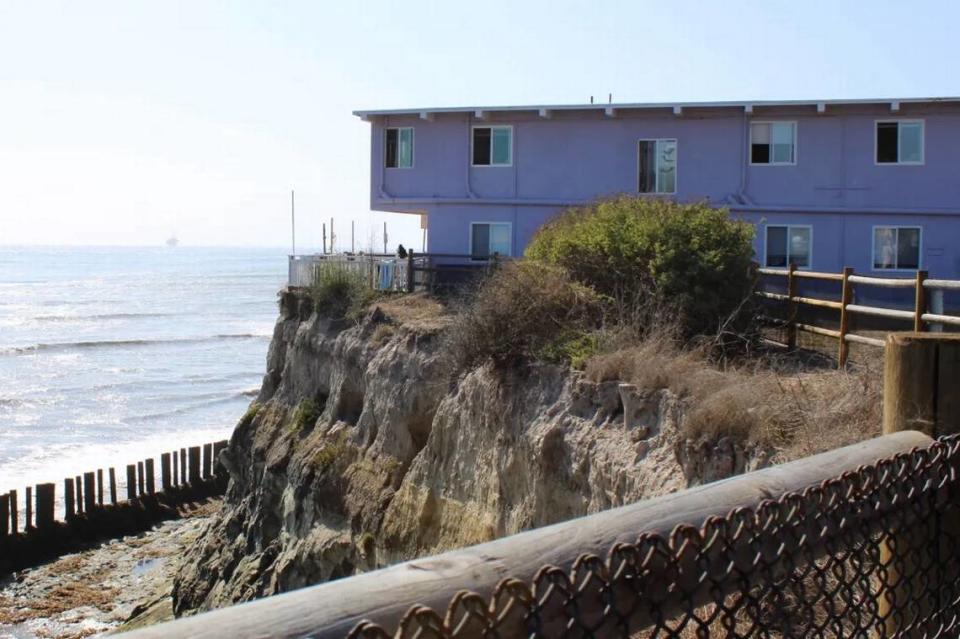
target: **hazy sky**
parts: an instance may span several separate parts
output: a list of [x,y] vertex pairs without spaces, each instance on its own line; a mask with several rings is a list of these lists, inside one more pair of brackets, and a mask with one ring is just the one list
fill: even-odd
[[363,242],[388,219],[392,241],[419,247],[417,219],[368,211],[369,126],[350,115],[357,108],[586,102],[591,94],[620,101],[891,97],[960,95],[959,2],[826,1],[525,1],[232,2],[0,0],[0,244],[160,244],[173,232],[187,245],[289,245],[289,189],[296,189],[299,244],[320,244],[320,222],[334,216],[343,240],[353,217]]

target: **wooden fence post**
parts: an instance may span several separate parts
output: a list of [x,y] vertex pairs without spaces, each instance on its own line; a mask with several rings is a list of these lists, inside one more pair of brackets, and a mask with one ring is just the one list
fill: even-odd
[[171,454],[172,476],[172,482],[174,486],[180,485],[179,474],[178,453],[174,450]]
[[114,467],[110,467],[108,472],[109,476],[109,482],[110,502],[115,505],[117,502],[117,490],[116,475]]
[[926,311],[926,299],[925,290],[923,284],[927,278],[928,274],[926,270],[918,270],[916,274],[915,290],[915,307],[914,332],[922,332],[925,330],[922,316]]
[[171,458],[170,453],[166,452],[161,454],[161,489],[165,492],[169,491],[172,485],[171,480]]
[[[65,520],[68,521],[72,519],[76,514],[76,507],[74,486],[74,482],[72,478],[66,478],[64,481],[64,504]],[[39,500],[39,492],[38,494],[38,502]]]
[[414,251],[409,249],[407,256],[407,276],[406,289],[408,293],[414,292],[415,281],[414,278]]
[[187,453],[186,448],[180,448],[180,480],[182,486],[188,483],[187,460]]
[[137,461],[137,484],[138,494],[142,496],[145,494],[145,472],[144,465],[143,461]]
[[11,534],[16,535],[19,530],[19,524],[18,517],[19,519],[18,504],[18,495],[16,490],[12,490],[9,492],[10,506],[10,524]]
[[37,528],[41,530],[45,530],[53,526],[54,520],[55,486],[53,483],[36,484],[36,514]]
[[95,477],[95,472],[87,472],[83,474],[84,490],[84,510],[89,514],[96,508]]
[[204,479],[210,478],[212,474],[212,443],[203,444],[203,456],[202,475]]
[[189,483],[194,486],[198,485],[200,480],[201,474],[200,475],[201,449],[199,446],[195,446],[188,449],[189,457],[188,471]]
[[841,307],[841,312],[839,334],[838,369],[844,369],[849,355],[849,344],[845,338],[849,330],[849,314],[846,307],[851,303],[851,286],[848,278],[853,274],[853,268],[845,266],[842,272]]
[[155,494],[155,473],[154,460],[151,456],[144,461],[145,473],[145,478],[146,492],[151,495]]
[[99,469],[96,471],[97,481],[97,504],[102,507],[104,504],[104,481],[103,469]]
[[32,487],[28,486],[25,489],[25,527],[24,525],[25,532],[29,532],[33,526],[33,505],[32,501],[33,493]]
[[9,535],[10,508],[10,503],[9,494],[2,494],[0,497],[0,539]]
[[81,476],[75,476],[74,478],[77,512],[80,513],[84,512],[83,492]]
[[[883,410],[883,434],[890,434],[907,430],[918,430],[934,437],[960,432],[960,398],[955,397],[960,386],[960,335],[915,332],[889,334],[885,344]],[[878,599],[878,609],[887,636],[923,637],[928,629],[923,625],[904,635],[899,624],[908,623],[915,611],[920,619],[928,618],[937,604],[933,599],[946,581],[955,582],[956,576],[947,575],[942,569],[951,563],[945,560],[958,550],[948,547],[946,540],[960,535],[960,521],[955,509],[944,516],[939,510],[918,515],[914,520],[906,519],[909,512],[905,511],[899,526],[881,541]],[[933,574],[924,574],[924,565],[932,565]],[[951,535],[941,537],[940,530],[951,529]],[[928,551],[931,557],[925,559],[919,555]]]
[[794,299],[796,296],[796,276],[795,278],[796,264],[790,263],[788,267],[788,274],[787,293],[788,297],[787,304],[788,319],[787,328],[787,346],[790,351],[795,350],[797,345],[797,305]]
[[134,500],[137,495],[136,468],[134,464],[129,464],[126,466],[127,486],[127,496],[128,500]]

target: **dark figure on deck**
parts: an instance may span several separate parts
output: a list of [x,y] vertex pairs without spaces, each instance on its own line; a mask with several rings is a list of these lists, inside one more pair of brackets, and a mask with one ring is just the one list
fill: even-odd
[[407,251],[402,244],[399,244],[398,247],[397,252],[397,256],[400,258],[406,258],[407,256]]

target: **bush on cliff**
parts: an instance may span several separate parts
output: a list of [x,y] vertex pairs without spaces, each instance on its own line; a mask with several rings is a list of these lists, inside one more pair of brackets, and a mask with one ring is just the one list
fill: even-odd
[[534,360],[569,361],[573,358],[583,358],[590,349],[590,332],[596,329],[602,321],[604,301],[592,288],[575,282],[562,267],[528,261],[507,263],[487,277],[472,297],[464,303],[457,320],[447,332],[445,350],[456,370],[466,370],[489,361],[499,368],[506,368]]
[[359,320],[368,306],[375,298],[376,294],[361,274],[335,263],[320,263],[316,269],[311,289],[311,296],[318,311],[332,318],[341,319]]
[[569,210],[545,225],[537,232],[526,250],[526,258],[563,267],[578,281],[617,301],[620,307],[642,305],[647,298],[655,295],[678,314],[680,331],[687,336],[716,332],[721,322],[739,307],[748,296],[752,284],[753,232],[751,225],[731,219],[727,211],[702,204],[680,204],[665,200],[628,196],[620,196]]

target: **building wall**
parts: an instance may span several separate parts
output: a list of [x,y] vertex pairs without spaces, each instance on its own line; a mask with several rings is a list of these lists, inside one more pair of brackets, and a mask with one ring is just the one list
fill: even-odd
[[[611,118],[598,111],[553,112],[549,120],[531,112],[496,112],[479,121],[470,113],[436,113],[431,122],[411,115],[378,117],[373,121],[371,147],[371,207],[378,210],[427,213],[430,252],[469,253],[470,222],[501,221],[512,223],[514,254],[520,254],[536,228],[564,207],[608,195],[637,192],[637,142],[644,138],[676,138],[678,146],[677,201],[707,200],[757,224],[756,254],[762,260],[765,224],[805,224],[813,226],[812,269],[838,270],[845,265],[870,272],[873,225],[917,225],[923,227],[921,265],[937,277],[960,277],[960,106],[945,104],[904,104],[899,112],[891,113],[889,104],[868,105],[832,106],[822,115],[813,106],[756,108],[752,115],[735,108],[687,109],[678,117],[667,109],[624,111]],[[919,167],[875,164],[875,122],[880,119],[924,119],[924,164]],[[797,122],[796,164],[791,166],[751,166],[747,160],[750,121],[788,120]],[[471,127],[506,123],[514,127],[512,167],[470,167]],[[410,126],[414,127],[414,168],[383,168],[384,127]]]

